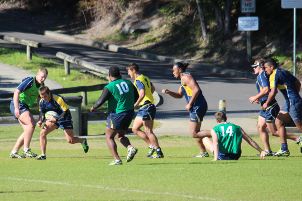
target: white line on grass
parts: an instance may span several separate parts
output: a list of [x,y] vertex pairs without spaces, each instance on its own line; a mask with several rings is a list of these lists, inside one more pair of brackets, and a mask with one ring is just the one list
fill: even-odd
[[53,184],[64,185],[72,186],[87,187],[100,189],[115,190],[125,191],[142,193],[155,194],[169,195],[183,197],[196,199],[209,200],[213,200],[218,201],[217,199],[213,198],[204,197],[189,195],[176,194],[167,192],[158,192],[146,191],[129,189],[115,188],[106,187],[89,185],[83,185],[73,184],[61,182],[50,181],[40,180],[24,179],[7,177],[3,177],[0,179],[14,180],[18,181],[37,182]]

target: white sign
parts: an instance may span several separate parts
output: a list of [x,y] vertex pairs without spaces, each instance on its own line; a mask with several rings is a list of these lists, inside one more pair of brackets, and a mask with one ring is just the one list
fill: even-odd
[[302,0],[281,0],[281,7],[284,9],[301,8],[302,8]]
[[238,30],[241,31],[257,31],[259,28],[259,22],[258,17],[239,17],[238,20]]
[[241,13],[255,13],[256,11],[256,0],[241,0]]

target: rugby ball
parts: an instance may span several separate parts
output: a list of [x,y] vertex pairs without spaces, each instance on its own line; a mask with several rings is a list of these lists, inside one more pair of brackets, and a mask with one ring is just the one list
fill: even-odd
[[59,114],[54,111],[48,111],[45,113],[45,117],[47,121],[48,120],[52,118],[52,116],[57,119],[59,116]]

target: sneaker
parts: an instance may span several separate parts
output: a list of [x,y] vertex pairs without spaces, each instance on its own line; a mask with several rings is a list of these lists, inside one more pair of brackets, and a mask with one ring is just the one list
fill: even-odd
[[38,160],[46,160],[46,156],[41,154],[42,155],[40,155],[35,159]]
[[152,156],[155,151],[154,147],[150,148],[149,146],[149,153],[148,151],[147,157],[148,157]]
[[9,157],[12,158],[27,158],[23,155],[19,155],[18,153],[15,154],[11,153]]
[[[273,156],[277,153],[275,152],[269,151],[265,151],[267,157],[268,156]],[[256,154],[256,156],[260,156],[260,154]]]
[[[266,156],[273,156],[273,152],[272,151],[268,151],[266,150],[265,152]],[[276,153],[275,152],[275,154],[276,154]]]
[[129,152],[127,156],[127,162],[133,161],[132,160],[138,151],[139,150],[134,147],[133,147],[129,150],[131,151],[127,151]]
[[34,157],[34,158],[38,155],[34,153],[30,150],[32,149],[28,149],[27,151],[22,150],[24,151],[22,152],[24,156],[27,156],[31,158]]
[[107,164],[109,165],[122,165],[122,161],[120,160],[115,160],[110,163]]
[[164,158],[164,156],[162,152],[160,153],[156,152],[151,156],[148,158]]
[[83,138],[83,142],[82,145],[85,153],[87,153],[89,149],[89,147],[87,143],[87,139],[85,138]]
[[195,158],[209,157],[209,154],[206,152],[205,152],[201,153],[201,154],[194,157]]
[[295,143],[298,144],[300,147],[300,151],[302,154],[302,140],[300,135],[298,138],[298,141]]
[[277,157],[281,156],[285,156],[288,157],[290,154],[289,150],[286,151],[280,150],[273,155],[275,156],[279,156]]

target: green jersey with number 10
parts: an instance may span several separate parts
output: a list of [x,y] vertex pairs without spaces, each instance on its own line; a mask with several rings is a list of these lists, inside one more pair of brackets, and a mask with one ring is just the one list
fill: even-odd
[[242,138],[241,127],[234,124],[225,122],[226,123],[222,123],[214,127],[213,129],[216,133],[218,137],[219,151],[222,153],[229,153],[236,154],[240,153],[241,148]]
[[108,110],[109,113],[113,111],[117,113],[119,113],[133,109],[134,109],[134,87],[132,83],[130,81],[122,79],[118,79],[111,82],[107,85],[105,86],[109,91],[111,95],[107,102],[107,106]]

